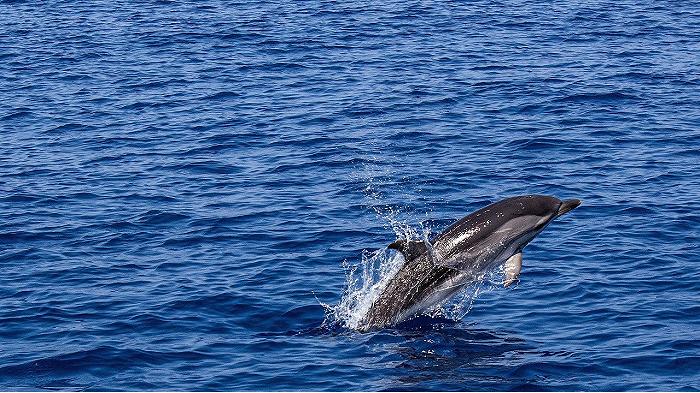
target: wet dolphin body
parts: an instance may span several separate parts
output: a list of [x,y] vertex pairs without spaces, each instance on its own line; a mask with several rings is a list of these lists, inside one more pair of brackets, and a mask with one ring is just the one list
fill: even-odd
[[521,269],[523,248],[555,218],[568,212],[580,205],[578,199],[562,200],[549,196],[529,195],[509,198],[483,208],[463,218],[449,227],[432,241],[412,241],[398,240],[388,246],[399,251],[405,256],[405,263],[387,285],[372,305],[359,326],[362,331],[394,325],[424,311],[450,298],[466,286],[482,278],[485,273],[505,262],[505,287],[517,280]]

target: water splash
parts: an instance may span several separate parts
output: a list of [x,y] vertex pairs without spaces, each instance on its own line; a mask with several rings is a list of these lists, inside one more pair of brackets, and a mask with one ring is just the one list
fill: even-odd
[[351,265],[346,261],[342,264],[346,271],[346,288],[338,305],[326,307],[327,321],[333,321],[339,323],[343,326],[352,329],[358,329],[364,317],[375,300],[382,292],[390,280],[397,272],[404,263],[403,255],[396,253],[392,253],[385,249],[381,249],[373,252],[363,251],[362,262],[358,265]]
[[[390,280],[398,271],[405,262],[402,254],[391,251],[385,248],[373,251],[364,250],[359,264],[352,264],[346,260],[342,263],[346,277],[346,287],[339,303],[334,306],[318,302],[325,308],[326,318],[323,324],[330,324],[335,323],[351,329],[357,329],[377,297],[380,295]],[[387,229],[391,229],[395,234],[397,238],[411,240],[429,236],[431,228],[422,224],[418,231],[408,223],[408,219],[400,219],[401,215],[406,212],[404,208],[386,203],[385,193],[381,191],[389,181],[393,174],[392,170],[383,169],[375,165],[365,164],[360,173],[355,173],[355,178],[365,184],[363,191],[369,203],[367,207],[371,208]]]
[[[384,248],[373,251],[363,251],[361,263],[353,265],[346,260],[342,262],[346,275],[346,287],[339,303],[335,305],[331,305],[319,302],[324,308],[327,314],[323,325],[337,324],[353,330],[358,329],[373,303],[405,262],[402,254]],[[462,320],[472,309],[477,298],[482,294],[502,287],[504,272],[504,264],[477,278],[472,284],[467,286],[454,297],[441,304],[437,304],[425,314],[431,317],[438,317],[451,319],[457,321]]]
[[447,300],[444,304],[439,305],[434,309],[435,315],[458,321],[463,319],[472,309],[477,298],[481,295],[502,287],[503,280],[505,273],[505,265],[503,264],[485,273],[474,281],[472,284],[467,286],[460,292],[452,298]]
[[[367,313],[374,302],[405,262],[403,255],[385,248],[373,251],[364,250],[359,264],[352,264],[346,260],[342,263],[346,276],[346,287],[339,303],[335,305],[320,303],[326,311],[324,325],[335,324],[352,329],[358,329]],[[411,217],[400,219],[401,214],[406,213],[406,209],[385,203],[385,194],[380,190],[385,183],[381,181],[391,174],[384,172],[377,176],[376,168],[372,168],[373,174],[363,176],[366,186],[363,191],[371,202],[369,206],[388,229],[392,229],[398,239],[425,241],[429,245],[431,236],[434,232],[430,221],[420,221],[416,227],[409,224]],[[439,317],[457,320],[463,319],[471,310],[477,297],[500,286],[503,281],[504,265],[485,273],[455,296],[445,302],[430,309],[426,314],[432,317]],[[426,210],[426,217],[430,210]]]

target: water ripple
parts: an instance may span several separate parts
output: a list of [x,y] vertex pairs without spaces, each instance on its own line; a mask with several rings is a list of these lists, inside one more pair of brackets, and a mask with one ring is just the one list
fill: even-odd
[[[139,5],[58,1],[49,5],[4,1],[0,61],[0,245],[0,389],[107,390],[700,390],[697,327],[699,216],[694,209],[700,197],[697,34],[694,5],[641,2],[587,5],[570,2],[544,6],[534,1],[465,4],[446,2],[360,4],[311,2],[258,3],[156,1]],[[521,282],[514,288],[483,290],[462,319],[421,317],[391,329],[360,335],[327,316],[348,285],[346,271],[408,231],[440,231],[458,218],[504,196],[538,193],[583,199],[577,212],[547,229],[526,251]]]

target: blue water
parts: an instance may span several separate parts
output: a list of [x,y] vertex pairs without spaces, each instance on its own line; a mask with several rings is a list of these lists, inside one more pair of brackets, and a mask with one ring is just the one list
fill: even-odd
[[[120,2],[100,1],[0,2],[0,389],[151,390],[700,390],[700,56],[698,2],[574,2],[491,1],[274,2],[168,1]],[[505,290],[487,282],[437,313],[391,329],[362,334],[351,329],[347,319],[360,310],[340,307],[358,290],[353,281],[365,269],[386,267],[393,259],[383,247],[405,233],[437,233],[455,220],[503,197],[535,193],[583,199],[583,206],[549,226],[525,251],[521,283]]]

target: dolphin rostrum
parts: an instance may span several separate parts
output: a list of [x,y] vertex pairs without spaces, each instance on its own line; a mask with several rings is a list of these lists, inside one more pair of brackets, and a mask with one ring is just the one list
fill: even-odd
[[484,274],[505,262],[505,279],[503,283],[506,287],[517,281],[522,265],[522,249],[554,219],[578,207],[581,203],[578,199],[560,200],[554,197],[537,195],[528,195],[509,198],[485,207],[459,220],[431,241],[415,241],[398,240],[387,247],[403,253],[405,263],[377,297],[360,324],[359,330],[365,331],[393,325],[425,311],[457,294],[465,286],[483,279]]

